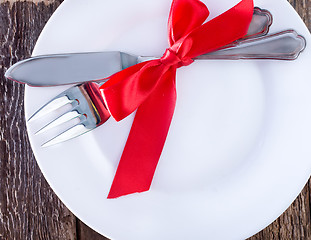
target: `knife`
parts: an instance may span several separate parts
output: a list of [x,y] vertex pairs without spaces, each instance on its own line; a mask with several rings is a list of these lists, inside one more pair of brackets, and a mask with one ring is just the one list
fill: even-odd
[[[11,80],[37,87],[48,86],[53,86],[70,84],[74,84],[91,81],[95,81],[99,82],[107,78],[113,74],[136,64],[151,59],[155,57],[146,57],[133,55],[117,51],[109,52],[73,53],[39,56],[30,58],[20,61],[9,68],[5,73],[5,77]],[[292,60],[296,59],[306,46],[306,42],[304,38],[296,33],[294,30],[288,30],[276,34],[255,38],[238,40],[233,44],[217,51],[199,56],[194,60],[205,59],[271,59]]]

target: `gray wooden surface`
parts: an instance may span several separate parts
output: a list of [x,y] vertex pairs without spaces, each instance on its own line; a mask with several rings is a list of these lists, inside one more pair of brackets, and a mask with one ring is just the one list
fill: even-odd
[[[101,240],[106,238],[93,231],[76,218],[60,201],[46,182],[34,158],[28,139],[25,125],[23,100],[24,94],[24,87],[11,81],[7,81],[3,76],[6,69],[14,62],[29,57],[39,34],[48,19],[63,0],[50,0],[6,1],[0,0],[0,135],[0,240],[23,239],[45,240],[54,239]],[[300,195],[284,214],[264,230],[249,239],[252,240],[263,239],[272,240],[277,239],[281,240],[288,239],[311,239],[311,215],[310,211],[311,203],[311,185],[310,180]],[[289,0],[308,26],[311,30],[311,0]]]

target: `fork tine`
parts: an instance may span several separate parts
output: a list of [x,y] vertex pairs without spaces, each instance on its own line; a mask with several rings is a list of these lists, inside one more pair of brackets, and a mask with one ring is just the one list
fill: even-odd
[[77,111],[73,110],[72,111],[65,113],[54,120],[50,122],[37,131],[35,134],[36,135],[40,134],[49,130],[60,125],[70,121],[74,119],[80,119],[80,122],[84,120],[85,116]]
[[76,101],[69,99],[65,94],[64,96],[63,94],[56,97],[44,105],[31,116],[28,120],[28,122],[38,119],[60,108],[68,104],[72,104]]
[[80,123],[70,128],[51,139],[41,145],[43,147],[47,147],[63,142],[79,136],[93,129],[89,128],[87,128],[82,124],[84,123]]
[[[57,126],[63,125],[59,130],[62,132],[46,141],[40,146],[46,147],[60,143],[79,136],[99,126],[105,122],[110,118],[110,114],[106,108],[102,99],[98,84],[90,82],[74,86],[66,90],[38,110],[30,119],[36,119],[49,113],[58,110],[56,113],[62,114],[61,116],[50,120],[48,124],[47,124],[35,133],[36,135],[55,128]],[[70,109],[67,109],[67,104]],[[80,120],[77,123],[76,120]]]

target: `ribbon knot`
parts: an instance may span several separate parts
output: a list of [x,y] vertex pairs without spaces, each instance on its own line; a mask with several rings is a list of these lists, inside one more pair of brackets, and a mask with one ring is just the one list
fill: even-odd
[[168,22],[169,47],[160,59],[140,63],[114,74],[100,89],[110,113],[118,122],[136,110],[136,114],[125,146],[109,193],[108,198],[114,198],[124,195],[149,190],[158,161],[164,145],[174,111],[176,100],[176,94],[175,77],[177,68],[191,64],[195,57],[217,49],[230,43],[244,36],[247,32],[253,13],[253,0],[243,0],[232,8],[212,20],[205,22],[209,14],[207,7],[199,0],[173,0]]
[[170,66],[176,65],[177,68],[184,66],[187,66],[194,62],[193,61],[191,58],[186,58],[180,59],[178,55],[172,49],[168,48],[160,59],[161,63],[165,65]]

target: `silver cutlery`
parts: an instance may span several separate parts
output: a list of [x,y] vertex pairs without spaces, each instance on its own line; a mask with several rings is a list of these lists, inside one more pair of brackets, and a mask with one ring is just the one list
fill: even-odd
[[197,59],[225,59],[229,60],[240,59],[263,59],[286,60],[295,60],[304,49],[306,45],[306,40],[294,30],[287,30],[274,34],[260,37],[256,38],[247,39],[239,42],[231,47],[227,46],[226,48],[203,55],[197,57]]
[[[28,121],[34,120],[42,117],[68,104],[71,105],[71,110],[65,113],[39,130],[36,134],[39,134],[45,131],[75,119],[79,119],[79,123],[64,131],[58,135],[45,142],[42,146],[49,146],[71,139],[94,129],[104,123],[110,116],[110,115],[106,108],[100,93],[99,88],[100,84],[93,82],[87,82],[72,87],[57,96],[40,108],[37,112],[32,115]],[[297,58],[298,54],[305,48],[305,42],[304,38],[300,36],[293,30],[289,30],[277,34],[261,37],[264,48],[257,46],[258,40],[247,39],[245,45],[243,44],[241,48],[245,53],[244,55],[240,55],[238,59],[251,59],[258,58],[281,59],[288,60]],[[250,55],[247,51],[249,46],[252,46],[253,42],[258,50],[257,55],[252,54]],[[121,55],[125,60],[127,56],[133,59],[132,55]],[[232,59],[237,59],[236,55],[231,52]],[[272,52],[271,47],[277,51],[270,55],[268,54]],[[282,43],[286,42],[286,46],[280,44],[280,38]],[[224,49],[221,51],[231,51],[228,49]],[[266,55],[262,55],[264,50]],[[290,52],[286,50],[291,49]]]
[[[110,52],[78,53],[51,55],[34,57],[20,62],[14,65],[6,72],[5,76],[9,79],[22,83],[37,87],[75,84],[92,81],[97,82],[101,82],[113,74],[126,68],[136,64],[157,57],[140,56],[132,55],[127,53],[116,51]],[[276,34],[238,40],[231,45],[213,52],[199,56],[193,60],[210,60],[225,59],[229,60],[242,59],[268,59],[291,60],[296,59],[305,46],[305,39],[293,30],[288,30]]]
[[[101,125],[109,119],[110,115],[104,104],[99,88],[107,80],[105,78],[116,72],[154,57],[147,57],[137,56],[115,51],[116,52],[79,53],[42,56],[27,59],[11,67],[6,74],[8,78],[35,86],[52,86],[76,83],[80,84],[69,88],[48,102],[30,117],[27,121],[36,121],[69,104],[70,110],[50,122],[37,131],[35,134],[39,134],[74,120],[78,120],[78,124],[73,124],[68,128],[45,142],[42,146],[47,147],[73,138],[92,130]],[[270,35],[266,35],[272,22],[272,16],[268,11],[255,8],[252,22],[249,30],[247,36],[232,43],[212,53],[202,55],[195,59],[226,59],[230,60],[239,59],[269,59],[292,60],[296,59],[300,53],[305,49],[306,43],[305,39],[293,30],[288,30]],[[34,77],[33,69],[31,65],[36,62],[40,62],[41,66],[39,73]],[[54,73],[52,75],[55,81],[42,78],[50,73]],[[26,75],[31,77],[28,79],[22,79]],[[71,69],[75,64],[78,69]],[[101,64],[105,61],[105,65]]]
[[[72,53],[64,54],[58,54],[39,56],[34,57],[23,60],[15,64],[8,69],[5,74],[6,78],[16,81],[20,83],[25,83],[31,86],[51,86],[71,84],[75,84],[90,81],[102,81],[102,79],[110,76],[115,73],[140,62],[148,60],[153,57],[141,57],[115,51],[115,52]],[[257,47],[254,49],[248,45],[261,44],[270,44],[264,43],[265,39],[259,39],[260,42],[251,44],[249,41],[267,34],[272,23],[272,16],[267,10],[263,10],[259,8],[254,8],[253,17],[247,35],[243,38],[236,41],[222,48],[217,55],[211,54],[204,55],[199,59],[233,59],[249,57],[253,53],[258,56]],[[247,56],[243,47],[246,43],[248,47],[247,50],[249,56]],[[238,52],[243,49],[243,54]],[[269,56],[272,57],[269,51]],[[223,50],[228,49],[228,51]]]

